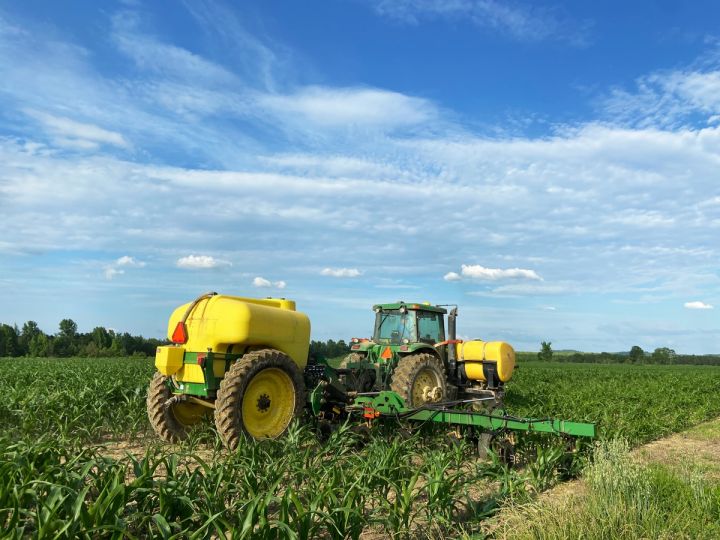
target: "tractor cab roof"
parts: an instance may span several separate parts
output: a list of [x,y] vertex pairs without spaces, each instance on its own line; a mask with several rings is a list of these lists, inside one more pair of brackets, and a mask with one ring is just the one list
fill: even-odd
[[401,301],[393,303],[377,304],[373,306],[373,311],[397,310],[404,306],[409,310],[426,311],[441,313],[446,315],[447,311],[445,308],[438,306],[434,306],[426,302],[410,302],[408,303]]

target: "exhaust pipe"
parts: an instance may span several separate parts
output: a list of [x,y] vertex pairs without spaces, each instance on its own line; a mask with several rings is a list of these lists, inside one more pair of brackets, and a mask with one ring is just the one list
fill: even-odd
[[457,307],[453,307],[448,314],[448,339],[450,343],[447,349],[448,368],[450,373],[454,375],[456,371],[456,347],[454,341],[456,341],[456,329]]

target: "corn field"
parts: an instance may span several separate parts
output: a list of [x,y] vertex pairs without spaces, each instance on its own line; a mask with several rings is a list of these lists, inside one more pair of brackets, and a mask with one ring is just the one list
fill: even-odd
[[[525,438],[517,442],[522,466],[512,470],[495,458],[479,462],[471,443],[448,436],[447,428],[386,425],[373,429],[369,435],[357,433],[349,426],[342,426],[326,440],[318,439],[311,423],[294,425],[286,437],[276,441],[246,442],[232,454],[222,447],[209,424],[196,429],[189,441],[176,446],[158,444],[149,427],[145,410],[145,389],[154,369],[150,360],[126,359],[1,359],[5,375],[0,382],[3,400],[0,404],[0,529],[8,538],[387,538],[438,538],[471,536],[483,530],[483,521],[508,501],[524,501],[557,482],[575,475],[586,465],[587,453],[570,453],[562,442],[551,437]],[[557,417],[598,422],[602,438],[621,434],[634,445],[719,414],[720,368],[692,367],[533,365],[523,365],[509,387],[506,406],[515,414]],[[123,451],[123,444],[131,442],[142,451]]]

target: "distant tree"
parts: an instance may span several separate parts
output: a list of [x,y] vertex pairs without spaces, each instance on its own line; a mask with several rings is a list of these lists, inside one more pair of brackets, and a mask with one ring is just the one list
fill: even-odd
[[20,350],[18,333],[16,327],[5,324],[1,324],[0,327],[0,356],[18,356]]
[[645,352],[640,346],[634,345],[631,349],[628,356],[631,363],[641,363],[644,358]]
[[112,339],[110,349],[110,356],[126,356],[127,354],[123,346],[122,340],[121,336],[114,333],[111,333]]
[[552,361],[553,355],[553,351],[551,347],[551,342],[541,341],[541,350],[538,354],[538,360],[545,361],[547,362]]
[[41,332],[32,337],[29,343],[28,350],[29,355],[33,357],[46,357],[54,355],[53,354],[52,340],[45,334]]
[[30,353],[30,343],[33,338],[38,335],[42,332],[35,321],[28,321],[24,323],[22,329],[20,333],[20,343],[21,353],[25,355]]
[[338,356],[342,355],[346,355],[350,352],[350,348],[348,344],[342,339],[340,339],[337,343],[337,350]]
[[112,340],[107,330],[103,327],[97,327],[92,330],[91,336],[91,341],[94,346],[96,350],[100,350],[109,348],[111,346]]
[[665,347],[660,348],[656,348],[651,356],[653,363],[664,364],[671,364],[675,362],[677,356],[675,350]]
[[78,352],[78,343],[77,324],[71,319],[63,319],[59,325],[59,332],[53,342],[53,351],[55,355],[62,357],[72,356]]
[[346,355],[350,352],[350,346],[342,339],[337,342],[331,339],[326,342],[318,341],[312,341],[310,345],[310,353],[312,356],[324,358],[328,359],[335,358]]
[[77,324],[71,319],[63,319],[59,325],[60,335],[66,337],[73,339],[77,336]]

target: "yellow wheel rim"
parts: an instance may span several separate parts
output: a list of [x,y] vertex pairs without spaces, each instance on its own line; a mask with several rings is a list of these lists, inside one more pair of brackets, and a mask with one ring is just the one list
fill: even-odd
[[278,437],[284,432],[293,418],[295,407],[295,389],[291,378],[286,372],[279,368],[266,368],[257,373],[251,380],[247,386],[242,401],[242,419],[245,429],[255,439]]
[[413,406],[417,406],[433,400],[441,384],[435,372],[429,368],[423,368],[417,375],[414,380],[411,393],[413,402]]
[[171,411],[175,419],[183,426],[190,426],[198,423],[207,412],[206,408],[200,405],[192,403],[177,403],[171,406]]

